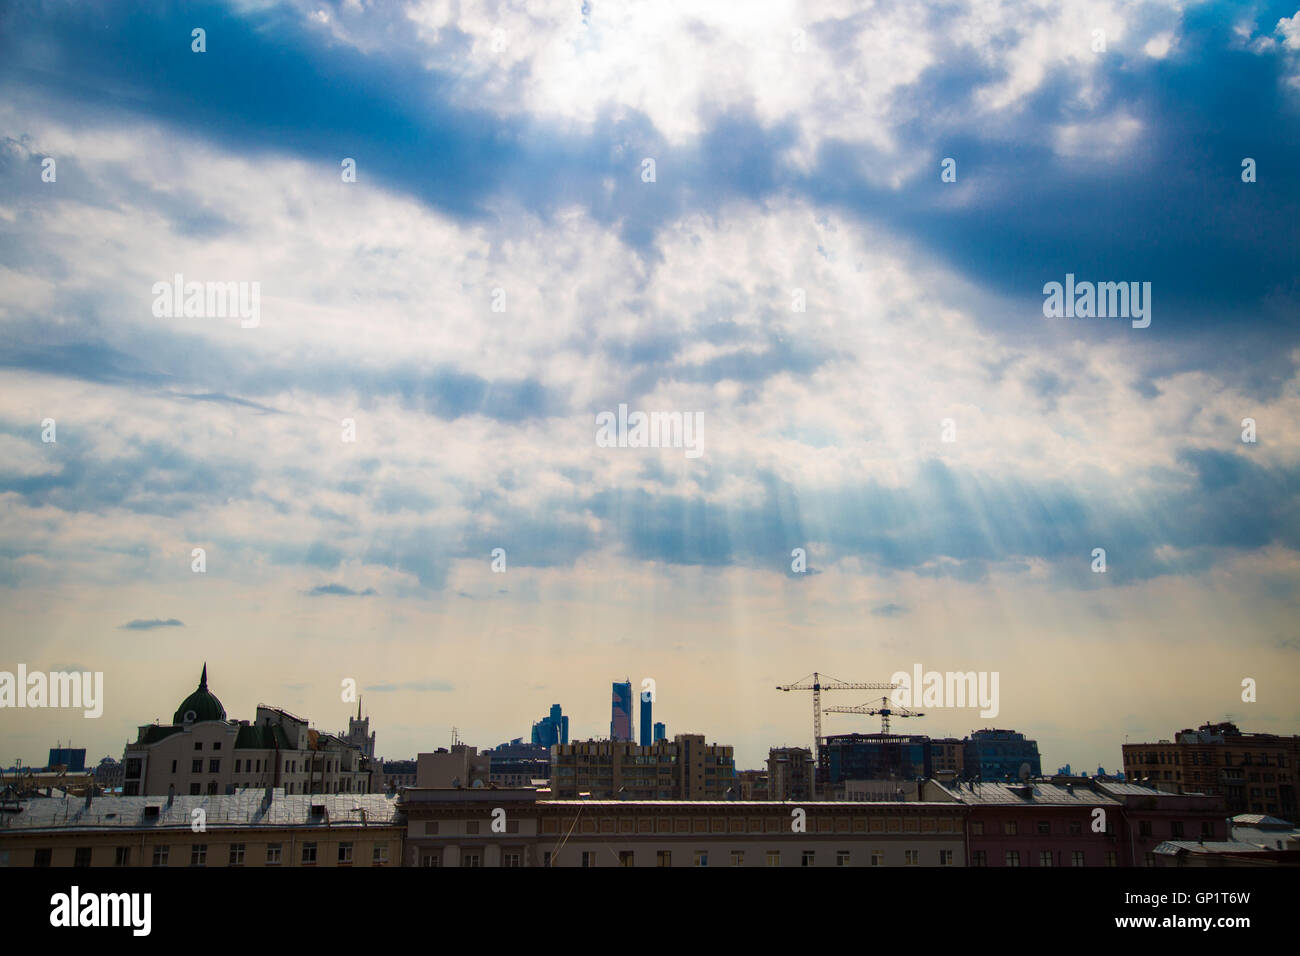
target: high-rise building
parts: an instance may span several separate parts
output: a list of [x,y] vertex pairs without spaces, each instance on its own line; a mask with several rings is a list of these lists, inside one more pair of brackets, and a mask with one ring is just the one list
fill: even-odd
[[560,704],[555,704],[551,706],[549,715],[532,725],[532,732],[531,743],[547,747],[568,742],[569,738],[569,717],[562,715]]
[[610,727],[610,739],[618,741],[633,741],[632,716],[632,686],[629,679],[624,682],[613,682],[612,687],[612,717]]
[[819,770],[819,779],[831,786],[849,781],[888,780],[903,780],[932,776],[933,768],[929,737],[921,735],[877,734],[844,734],[827,737],[821,751],[822,766]]
[[654,723],[653,742],[657,742],[666,739],[666,724],[663,722],[658,722]]
[[985,729],[972,732],[964,742],[963,773],[968,778],[978,776],[981,781],[1018,781],[1022,764],[1028,764],[1031,776],[1041,776],[1041,761],[1036,741],[1027,739],[1023,734],[1011,730]]
[[768,764],[768,797],[772,800],[807,800],[811,798],[813,759],[810,748],[792,748],[772,748],[769,753]]
[[687,734],[645,748],[632,741],[610,740],[579,741],[551,749],[550,787],[556,797],[575,798],[584,793],[598,799],[689,800],[722,800],[735,783],[734,755],[732,746],[707,743],[703,736]]
[[641,747],[650,746],[653,740],[652,708],[653,704],[652,693],[647,690],[643,690],[640,695],[640,735],[639,740]]

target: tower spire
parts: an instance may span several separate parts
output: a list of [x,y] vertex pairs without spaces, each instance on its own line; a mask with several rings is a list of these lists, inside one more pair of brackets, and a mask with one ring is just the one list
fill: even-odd
[[358,702],[358,710],[357,717],[358,723],[362,718],[362,711],[361,707],[362,699],[359,695]]
[[207,690],[207,685],[206,662],[204,662],[200,683],[199,688],[201,690]]

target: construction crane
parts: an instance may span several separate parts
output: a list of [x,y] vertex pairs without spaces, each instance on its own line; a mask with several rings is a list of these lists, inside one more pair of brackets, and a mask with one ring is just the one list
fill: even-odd
[[890,717],[922,717],[925,713],[912,711],[907,708],[899,706],[891,706],[888,696],[879,699],[879,705],[874,701],[869,701],[861,705],[840,707],[826,707],[826,713],[849,713],[854,714],[877,715],[881,716],[882,734],[890,734]]
[[813,749],[814,773],[812,792],[816,797],[816,771],[823,742],[821,730],[821,719],[822,715],[821,698],[822,691],[854,690],[863,689],[895,689],[898,685],[892,683],[870,682],[849,682],[830,677],[823,677],[816,671],[792,684],[776,687],[782,691],[813,691],[814,745]]

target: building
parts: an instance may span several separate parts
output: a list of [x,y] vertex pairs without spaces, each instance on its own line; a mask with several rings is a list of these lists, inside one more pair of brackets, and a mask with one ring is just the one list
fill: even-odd
[[399,802],[407,822],[406,864],[415,866],[484,867],[557,866],[561,867],[748,866],[962,866],[965,862],[963,817],[968,808],[952,801],[872,804],[819,802],[796,808],[782,802],[596,800],[553,799],[537,791],[431,791],[403,790]]
[[491,761],[487,754],[479,754],[477,748],[456,742],[450,749],[440,748],[432,753],[417,754],[416,786],[422,788],[454,789],[459,788],[487,788],[491,781]]
[[[21,804],[21,810],[0,804],[0,866],[168,866],[177,867],[200,866],[400,866],[406,829],[396,798],[370,794],[290,796],[281,788],[238,790],[231,795],[96,797],[74,800],[34,800]],[[196,823],[201,820],[205,829],[197,832]]]
[[1207,841],[1227,838],[1222,799],[1203,795],[1171,795],[1146,787],[1081,778],[1052,777],[1019,783],[927,780],[921,786],[921,799],[935,803],[946,796],[970,808],[965,818],[971,866],[1156,866],[1155,850],[1163,841],[1195,837]]
[[548,715],[532,725],[531,744],[548,748],[557,744],[569,743],[569,718],[563,715],[559,704],[553,704]]
[[654,725],[653,738],[653,742],[656,742],[667,739],[666,730],[666,724],[662,722],[656,722]]
[[610,739],[616,741],[634,741],[632,726],[632,688],[630,680],[623,682],[614,682],[612,686],[612,699],[610,733]]
[[628,741],[610,740],[580,741],[551,748],[550,790],[557,797],[575,797],[586,794],[594,798],[661,799],[725,799],[735,784],[733,747],[707,743],[702,735],[686,734],[645,747]]
[[1014,781],[1020,779],[1021,767],[1028,763],[1030,776],[1038,778],[1042,774],[1040,757],[1037,743],[1012,730],[986,729],[975,731],[964,740],[963,773],[964,779],[978,779],[982,781]]
[[[379,782],[377,770],[363,751],[342,737],[312,730],[306,720],[279,709],[258,704],[255,722],[228,719],[222,702],[208,689],[205,664],[198,688],[178,706],[171,725],[140,725],[137,740],[125,746],[123,795],[222,795],[248,788],[283,787],[288,794],[329,793],[369,793]],[[374,736],[368,736],[366,745],[373,751]]]
[[853,734],[828,736],[820,751],[822,766],[819,770],[820,780],[827,787],[832,788],[849,780],[911,780],[932,776],[931,740],[923,735],[873,734]]
[[1282,736],[1260,733],[1242,733],[1234,723],[1206,723],[1195,730],[1186,729],[1178,732],[1173,740],[1122,745],[1125,779],[1136,782],[1148,781],[1153,787],[1171,792],[1188,791],[1223,795],[1230,813],[1253,813],[1296,819],[1298,815],[1295,768],[1300,757],[1300,736]]
[[1239,814],[1229,819],[1231,840],[1253,844],[1261,849],[1273,851],[1291,851],[1300,855],[1300,827],[1286,820],[1262,814]]
[[965,741],[957,738],[950,737],[932,739],[930,744],[932,771],[936,776],[950,771],[957,779],[965,778],[964,766]]
[[122,763],[109,756],[104,756],[96,767],[93,773],[96,784],[103,790],[121,790],[124,780],[124,768]]
[[61,767],[71,773],[83,773],[86,769],[86,750],[82,748],[76,749],[59,747],[49,749],[49,757],[46,769],[52,771]]
[[490,784],[498,787],[517,788],[542,785],[550,776],[550,746],[524,743],[520,737],[484,752],[490,763]]
[[736,772],[736,787],[738,791],[738,799],[745,801],[765,801],[770,800],[768,778],[768,770],[745,770]]
[[416,785],[417,762],[414,758],[405,760],[381,761],[380,766],[383,792],[391,792],[401,787],[412,787]]
[[767,766],[769,799],[776,801],[806,801],[812,799],[813,774],[813,758],[810,748],[770,748]]
[[654,730],[652,716],[653,701],[651,692],[643,690],[640,695],[640,718],[639,723],[640,733],[639,742],[643,747],[652,745]]

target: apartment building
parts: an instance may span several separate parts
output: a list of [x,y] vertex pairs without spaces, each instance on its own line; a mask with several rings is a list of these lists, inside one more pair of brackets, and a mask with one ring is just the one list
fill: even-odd
[[1242,733],[1234,723],[1205,723],[1195,730],[1183,729],[1173,739],[1149,743],[1123,744],[1124,775],[1131,781],[1148,782],[1157,789],[1173,792],[1195,792],[1224,796],[1229,812],[1264,814],[1297,819],[1296,766],[1300,756],[1300,736],[1284,736],[1261,733]]
[[0,866],[189,867],[398,866],[402,861],[406,827],[395,798],[378,795],[287,795],[283,788],[238,791],[232,795],[156,797],[93,797],[86,799],[40,799],[0,805]]
[[952,800],[938,803],[845,803],[821,801],[800,808],[784,802],[554,799],[537,790],[455,791],[417,789],[403,791],[399,803],[407,823],[405,864],[415,866],[489,867],[550,866],[572,867],[731,866],[962,866],[965,862],[963,818],[968,809]]
[[658,741],[648,747],[622,740],[587,740],[551,747],[550,788],[556,797],[575,797],[585,794],[593,798],[662,799],[696,800],[726,798],[736,785],[733,748],[727,745],[709,744],[702,735],[682,734],[670,740]]

